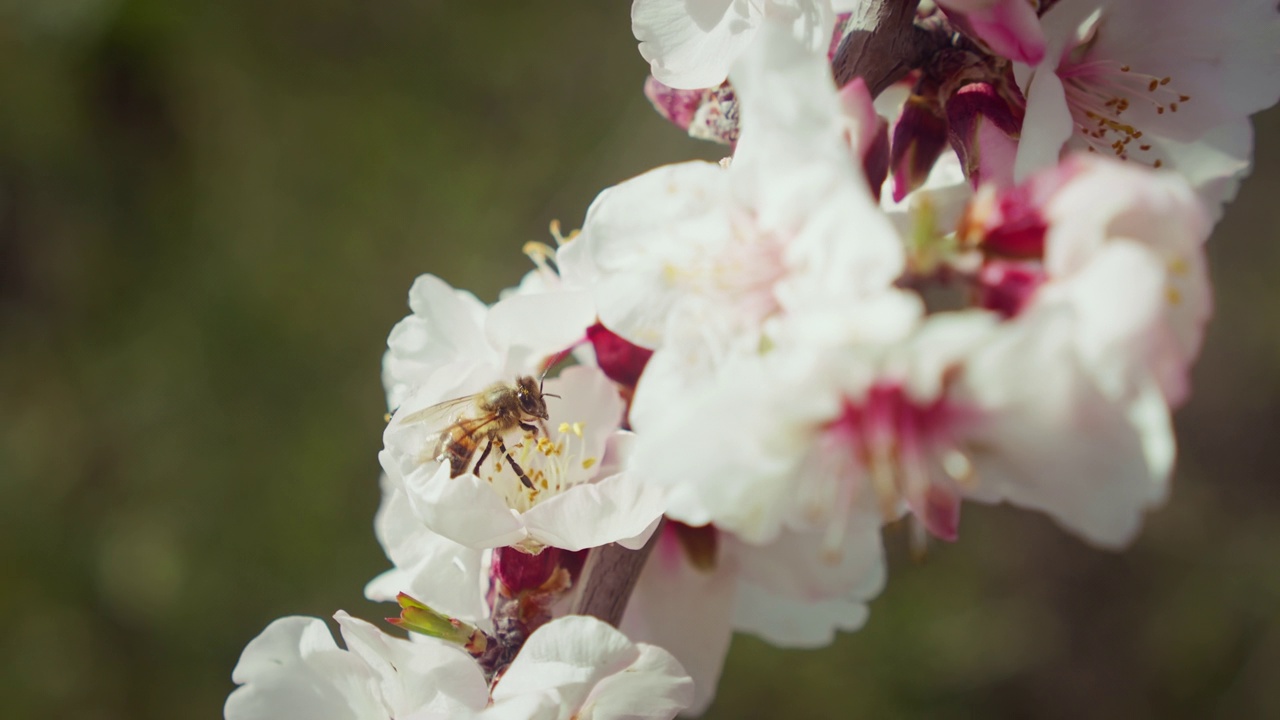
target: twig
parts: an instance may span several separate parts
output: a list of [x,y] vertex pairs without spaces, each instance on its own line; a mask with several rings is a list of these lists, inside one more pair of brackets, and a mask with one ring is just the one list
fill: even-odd
[[572,614],[590,615],[617,627],[646,560],[656,545],[665,525],[664,518],[645,546],[638,550],[629,550],[615,543],[592,549],[583,569],[580,582],[585,583],[573,607]]
[[837,84],[842,87],[856,77],[864,78],[872,97],[877,95],[912,69],[923,65],[930,55],[945,44],[945,38],[914,25],[919,0],[865,0],[849,21],[850,30],[841,43],[833,61],[833,70]]

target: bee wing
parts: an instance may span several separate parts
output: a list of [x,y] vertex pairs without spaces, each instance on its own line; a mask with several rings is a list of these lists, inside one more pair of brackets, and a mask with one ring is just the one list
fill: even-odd
[[393,421],[403,425],[413,425],[426,424],[435,429],[443,429],[455,423],[462,414],[470,407],[474,406],[476,396],[464,396],[436,404],[401,417],[393,417]]

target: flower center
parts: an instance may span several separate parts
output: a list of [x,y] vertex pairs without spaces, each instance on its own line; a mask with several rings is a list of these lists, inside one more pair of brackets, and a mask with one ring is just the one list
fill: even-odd
[[819,451],[836,486],[832,515],[826,529],[826,545],[829,551],[838,548],[860,493],[869,485],[886,522],[898,518],[904,506],[927,532],[949,542],[957,537],[961,489],[972,487],[974,480],[972,464],[951,433],[967,414],[947,400],[945,391],[932,401],[921,402],[909,396],[899,383],[878,383],[859,400],[846,399],[841,414],[826,427]]
[[[515,443],[504,438],[510,459],[495,446],[479,473],[503,498],[509,508],[522,514],[542,500],[557,495],[573,486],[589,480],[594,474],[590,472],[601,460],[588,454],[584,433],[584,424],[580,422],[562,422],[552,433],[542,429],[535,433],[523,433]],[[528,487],[520,476],[521,471],[534,487]]]
[[778,311],[779,304],[774,292],[775,285],[785,276],[784,241],[770,233],[764,233],[754,227],[754,218],[736,216],[732,221],[730,240],[722,246],[711,248],[695,245],[686,249],[686,256],[663,266],[664,279],[669,286],[681,287],[687,292],[705,299],[709,307],[732,309],[749,323],[758,323]]
[[1065,62],[1058,70],[1077,132],[1087,141],[1089,151],[1107,153],[1122,160],[1134,159],[1157,168],[1163,166],[1163,160],[1154,154],[1150,142],[1143,142],[1144,132],[1139,126],[1134,111],[1141,107],[1160,115],[1178,112],[1180,106],[1192,98],[1175,90],[1170,76],[1159,77],[1137,71],[1129,66],[1108,60],[1083,60]]

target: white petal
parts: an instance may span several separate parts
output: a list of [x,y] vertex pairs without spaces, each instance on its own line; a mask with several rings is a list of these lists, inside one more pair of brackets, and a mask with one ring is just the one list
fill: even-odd
[[371,600],[394,601],[398,593],[405,592],[445,614],[473,622],[489,614],[483,595],[487,584],[482,551],[466,547],[430,531],[413,510],[403,489],[398,484],[384,489],[384,498],[375,520],[375,529],[381,544],[396,568],[382,574],[366,585],[365,594]]
[[706,570],[693,568],[673,530],[665,529],[642,572],[622,618],[621,628],[630,638],[660,646],[673,654],[694,681],[695,695],[686,713],[695,716],[704,712],[714,698],[732,636],[730,620],[736,588],[736,574],[724,554],[719,553],[714,567]]
[[585,337],[585,329],[595,322],[596,313],[590,292],[567,290],[534,294],[517,294],[500,301],[490,309],[485,322],[485,331],[490,343],[496,348],[528,348],[535,357],[549,355],[567,348]]
[[751,42],[763,16],[756,3],[738,0],[635,0],[632,7],[632,32],[640,42],[640,53],[651,65],[651,73],[660,81],[673,88],[693,89],[717,86],[724,80],[733,58]]
[[593,288],[601,323],[633,343],[650,348],[660,346],[668,314],[688,293],[697,291],[688,282],[702,279],[689,273],[699,263],[707,264],[733,236],[724,211],[728,201],[726,172],[717,165],[701,161],[660,167],[602,192],[590,206],[581,236],[560,250],[583,275],[594,278]]
[[488,702],[488,687],[481,670],[472,658],[456,647],[431,639],[411,641],[389,636],[368,623],[340,612],[335,615],[348,650],[362,659],[382,677],[382,693],[396,717],[428,707],[479,710]]
[[557,692],[561,700],[560,717],[641,718],[671,718],[692,700],[692,683],[674,658],[664,650],[648,645],[635,645],[617,630],[594,618],[583,616],[567,616],[546,624],[532,634],[492,693],[495,704],[522,695]]
[[739,590],[733,616],[734,627],[740,631],[751,633],[772,644],[780,647],[809,649],[824,647],[832,642],[839,631],[852,632],[861,628],[870,614],[864,602],[850,600],[803,601],[770,593],[757,586],[745,584]]
[[[1141,118],[1139,127],[1150,125],[1145,120],[1164,120],[1162,134],[1187,142],[1215,126],[1238,119],[1276,103],[1280,96],[1280,17],[1275,4],[1264,0],[1220,0],[1211,4],[1192,0],[1133,0],[1107,4],[1090,57],[1107,58],[1113,62],[1131,65],[1138,72],[1171,79],[1170,87],[1192,99],[1180,104],[1179,112]],[[1133,103],[1132,110],[1145,111],[1142,103]]]
[[622,670],[638,658],[639,651],[623,634],[599,620],[585,616],[567,616],[548,623],[532,634],[492,693],[495,702],[518,695],[556,689],[562,690],[567,710],[579,708],[595,684],[608,675]]
[[522,518],[530,536],[545,545],[574,551],[632,539],[651,531],[656,520],[664,511],[664,498],[660,489],[643,483],[630,474],[620,474],[592,483],[578,485],[538,503],[523,514]]
[[593,720],[669,720],[689,706],[694,696],[693,684],[678,661],[667,650],[651,645],[639,644],[639,657],[622,672],[608,676],[597,684],[579,716]]
[[389,397],[389,407],[394,408],[402,403],[409,387],[423,382],[436,370],[464,359],[474,362],[493,355],[493,351],[485,340],[482,327],[486,306],[469,293],[451,288],[447,283],[432,275],[421,275],[414,281],[409,294],[409,303],[412,313],[393,328],[388,339],[389,350],[384,358],[383,377]]
[[1253,126],[1247,117],[1211,129],[1194,142],[1182,143],[1167,139],[1152,138],[1152,143],[1157,149],[1154,153],[1164,159],[1165,166],[1186,178],[1197,191],[1211,212],[1211,218],[1215,222],[1221,219],[1224,204],[1235,198],[1241,181],[1252,169],[1253,141]]
[[1024,86],[1027,105],[1015,162],[1014,181],[1021,183],[1035,171],[1056,165],[1063,146],[1073,131],[1073,121],[1066,100],[1064,87],[1049,60],[1036,69],[1031,78],[1029,86]]
[[338,649],[324,621],[315,618],[287,617],[275,621],[247,645],[232,675],[233,681],[241,685],[227,698],[223,716],[228,720],[363,720],[368,717],[375,717],[380,705],[376,697],[377,679],[359,659]]
[[848,527],[839,544],[833,548],[825,546],[825,538],[821,532],[784,532],[773,542],[762,545],[734,545],[741,569],[740,576],[744,585],[753,585],[779,597],[788,597],[801,602],[816,602],[836,599],[866,601],[878,594],[884,585],[885,575],[881,530],[882,518],[872,509],[861,509],[849,520]]
[[324,622],[316,618],[297,616],[289,616],[275,620],[247,645],[232,673],[232,681],[238,684],[250,683],[254,678],[270,672],[282,666],[301,661],[304,654],[310,654],[338,648]]
[[988,501],[1000,499],[1046,512],[1063,525],[1099,545],[1118,548],[1130,541],[1138,530],[1143,512],[1164,497],[1169,468],[1152,462],[1151,450],[1172,447],[1168,422],[1159,423],[1160,407],[1144,402],[1135,410],[1136,392],[1128,398],[1105,397],[1075,352],[1071,313],[1060,307],[1025,316],[1005,325],[1006,331],[974,358],[957,393],[968,393],[971,401],[984,410],[986,420],[967,429],[967,441],[979,484],[971,496]]
[[405,477],[406,493],[415,512],[430,529],[443,536],[468,547],[480,549],[516,544],[527,536],[524,524],[499,495],[484,481],[469,472],[451,479],[448,464],[443,464],[437,468],[423,468]]

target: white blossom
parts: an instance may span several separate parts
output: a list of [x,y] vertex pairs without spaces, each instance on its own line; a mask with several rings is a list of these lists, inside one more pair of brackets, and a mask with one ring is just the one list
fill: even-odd
[[903,268],[903,248],[889,221],[878,210],[848,142],[860,136],[850,125],[876,122],[874,116],[853,119],[846,115],[822,56],[806,50],[771,24],[735,68],[733,78],[743,104],[743,134],[731,167],[697,162],[661,167],[603,192],[591,206],[581,236],[558,252],[561,269],[579,286],[591,288],[602,324],[631,342],[656,350],[638,387],[631,414],[632,425],[641,431],[661,413],[655,410],[705,378],[729,356],[755,353],[762,344],[780,340],[785,316],[793,312],[828,318],[832,328],[845,328],[838,316],[861,303],[883,307],[895,318],[917,310],[914,300],[889,288]]
[[[547,545],[573,551],[617,541],[629,546],[642,546],[664,509],[661,494],[620,468],[631,439],[628,432],[620,430],[624,405],[613,384],[596,368],[576,366],[545,382],[545,394],[548,417],[534,434],[516,427],[505,436],[506,453],[494,446],[483,464],[453,477],[450,464],[430,455],[442,429],[438,424],[392,421],[385,432],[385,449],[379,457],[389,477],[402,479],[402,488],[415,515],[430,530],[459,543],[477,549],[513,545],[535,553]],[[439,399],[426,385],[423,394],[428,400],[411,399],[400,411],[407,416]],[[513,462],[524,472],[523,478],[515,469]]]
[[1015,168],[1018,179],[1056,163],[1063,147],[1084,148],[1149,165],[1171,167],[1194,181],[1214,210],[1234,196],[1236,181],[1247,169],[1252,142],[1247,116],[1278,101],[1280,91],[1280,13],[1270,0],[1229,0],[1212,4],[1193,0],[1059,0],[1041,17],[1048,47],[1044,60],[1034,67],[1022,66],[1017,73],[1028,104]]
[[415,717],[468,717],[485,706],[489,693],[482,673],[471,658],[460,650],[437,642],[414,642],[389,636],[367,623],[340,612],[335,615],[347,649],[339,648],[325,623],[318,618],[286,617],[275,621],[246,646],[231,677],[240,686],[228,698],[224,710],[225,720],[386,720]]
[[479,664],[464,652],[434,639],[405,640],[386,635],[371,625],[341,612],[336,614],[346,649],[338,647],[323,620],[292,616],[276,620],[246,647],[232,675],[239,688],[230,695],[223,712],[226,720],[433,720],[437,718],[472,718],[488,720],[567,720],[571,718],[669,720],[690,703],[693,685],[677,661],[662,648],[631,642],[621,633],[595,618],[572,616],[548,622],[532,634],[494,686],[490,687]]

